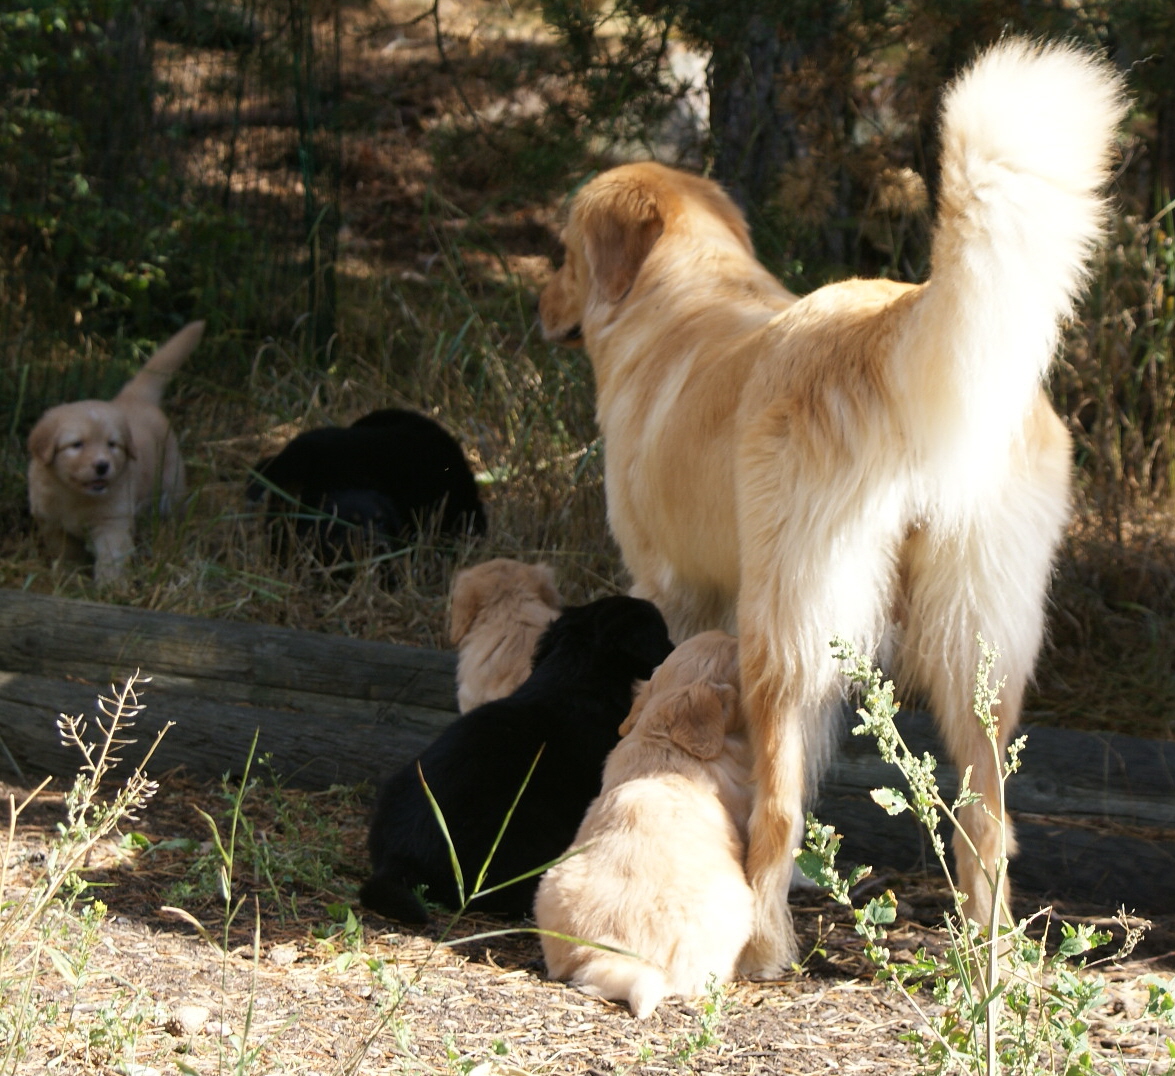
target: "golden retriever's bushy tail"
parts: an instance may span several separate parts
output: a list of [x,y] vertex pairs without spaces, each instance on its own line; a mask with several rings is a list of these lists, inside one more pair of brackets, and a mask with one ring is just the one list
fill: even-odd
[[124,401],[131,398],[156,407],[161,405],[164,392],[169,381],[201,341],[205,327],[205,321],[196,321],[187,325],[161,345],[152,355],[137,374],[123,386],[116,399]]
[[908,397],[926,422],[927,412],[945,416],[940,430],[927,429],[931,442],[921,446],[928,459],[942,459],[944,475],[957,476],[965,458],[991,459],[991,445],[1011,444],[1033,405],[1057,344],[1059,321],[1069,313],[1087,278],[1089,256],[1103,234],[1107,203],[1103,192],[1113,156],[1116,131],[1128,107],[1121,79],[1109,63],[1074,46],[1009,39],[988,50],[949,88],[943,104],[940,200],[932,248],[931,276],[902,345],[899,363],[909,374]]

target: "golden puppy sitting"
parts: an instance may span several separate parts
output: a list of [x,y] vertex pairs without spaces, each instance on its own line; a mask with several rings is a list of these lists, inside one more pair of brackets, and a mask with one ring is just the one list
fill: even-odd
[[626,999],[637,1018],[646,1018],[666,995],[695,996],[704,992],[711,975],[719,982],[729,980],[752,929],[754,897],[743,873],[746,827],[750,806],[749,753],[739,717],[737,640],[721,631],[708,631],[682,643],[644,685],[620,731],[625,737],[611,752],[605,765],[601,795],[591,804],[572,846],[582,850],[548,870],[536,891],[535,916],[539,928],[637,953],[641,959],[543,934],[542,943],[549,974],[598,996]]
[[117,579],[134,547],[135,517],[152,507],[163,513],[185,493],[184,469],[177,441],[160,406],[167,383],[202,338],[204,322],[193,322],[163,344],[112,401],[87,400],[59,405],[45,412],[29,434],[29,502],[32,515],[53,556],[78,555],[88,546],[94,555],[96,581],[107,582]]
[[534,650],[541,634],[560,613],[562,604],[551,569],[545,565],[529,565],[506,558],[497,558],[457,573],[451,590],[450,639],[458,647],[457,694],[459,711],[464,713],[492,700],[508,697],[531,675]]

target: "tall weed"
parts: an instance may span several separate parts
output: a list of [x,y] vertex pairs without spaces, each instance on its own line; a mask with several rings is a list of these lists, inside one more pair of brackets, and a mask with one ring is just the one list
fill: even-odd
[[[921,1072],[938,1076],[949,1073],[1081,1076],[1096,1073],[1175,1073],[1175,1009],[1175,981],[1146,975],[1147,998],[1140,1011],[1116,1025],[1117,1036],[1138,1032],[1149,1045],[1129,1054],[1091,1031],[1097,1012],[1112,1004],[1105,979],[1088,960],[1089,951],[1109,943],[1111,935],[1085,924],[1061,923],[1056,939],[1049,908],[1003,927],[998,907],[987,925],[971,922],[964,913],[964,896],[954,884],[939,825],[944,819],[959,833],[958,808],[978,800],[964,772],[956,798],[947,803],[939,789],[932,755],[916,756],[906,745],[894,721],[898,712],[892,684],[848,645],[833,644],[849,678],[862,692],[863,704],[854,734],[875,736],[882,758],[897,765],[909,787],[875,789],[871,797],[891,815],[911,811],[930,837],[932,849],[950,883],[955,907],[943,916],[947,942],[944,953],[933,953],[923,946],[909,959],[895,959],[886,945],[888,925],[896,920],[897,898],[890,890],[853,909],[855,926],[880,979],[891,984],[915,1011],[921,1025],[905,1036]],[[800,869],[841,903],[853,907],[852,888],[870,869],[862,866],[843,877],[834,863],[841,839],[832,828],[808,816],[806,846],[796,855]],[[976,680],[975,711],[998,755],[995,709],[1000,685],[990,683],[995,654],[985,645]],[[1026,738],[1019,738],[1000,762],[1001,785],[1015,772]],[[1007,868],[1006,842],[997,862],[985,864],[988,882],[996,893]],[[1128,925],[1124,943],[1111,960],[1127,956],[1142,934]]]

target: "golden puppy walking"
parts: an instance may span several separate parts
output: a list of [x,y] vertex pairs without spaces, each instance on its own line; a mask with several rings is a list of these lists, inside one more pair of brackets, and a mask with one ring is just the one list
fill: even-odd
[[828,645],[836,635],[885,654],[902,685],[927,696],[955,764],[973,767],[972,784],[987,800],[963,811],[963,824],[983,863],[955,836],[958,873],[973,917],[983,923],[1000,898],[981,867],[994,865],[998,844],[997,768],[971,707],[979,634],[1001,649],[1000,741],[1006,743],[1019,718],[1022,695],[1041,642],[1050,566],[1069,513],[1070,441],[1041,386],[1105,219],[1104,185],[1125,103],[1120,80],[1108,65],[1074,48],[1008,40],[989,50],[948,89],[942,115],[942,186],[928,283],[848,280],[796,300],[756,261],[743,217],[715,183],[653,164],[625,165],[595,178],[574,198],[565,232],[566,260],[541,297],[541,321],[548,340],[587,346],[596,376],[610,522],[639,595],[658,603],[678,640],[707,626],[739,633],[743,696],[758,782],[746,866],[757,904],[756,929],[743,961],[745,973],[773,978],[796,954],[786,889],[809,795],[828,749],[843,682]]
[[111,401],[87,400],[62,404],[48,410],[35,425],[27,441],[30,460],[28,475],[30,510],[53,557],[90,548],[94,556],[96,581],[107,582],[118,578],[134,548],[134,519],[152,507],[165,514],[185,493],[184,468],[177,441],[160,406],[167,383],[202,338],[204,322],[190,323],[163,344]]

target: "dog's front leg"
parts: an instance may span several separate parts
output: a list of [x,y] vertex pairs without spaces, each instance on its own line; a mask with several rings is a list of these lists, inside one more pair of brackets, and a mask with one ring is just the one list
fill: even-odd
[[748,836],[747,877],[755,896],[755,923],[753,932],[740,960],[739,973],[753,979],[776,979],[791,969],[798,953],[788,896],[794,861],[794,850],[800,846],[803,828],[804,748],[800,707],[788,707],[781,715],[756,709],[756,700],[750,697],[748,721],[755,760],[756,789]]
[[134,548],[132,525],[129,521],[124,525],[110,524],[94,530],[90,536],[95,560],[94,578],[96,582],[101,584],[113,582],[120,578]]

